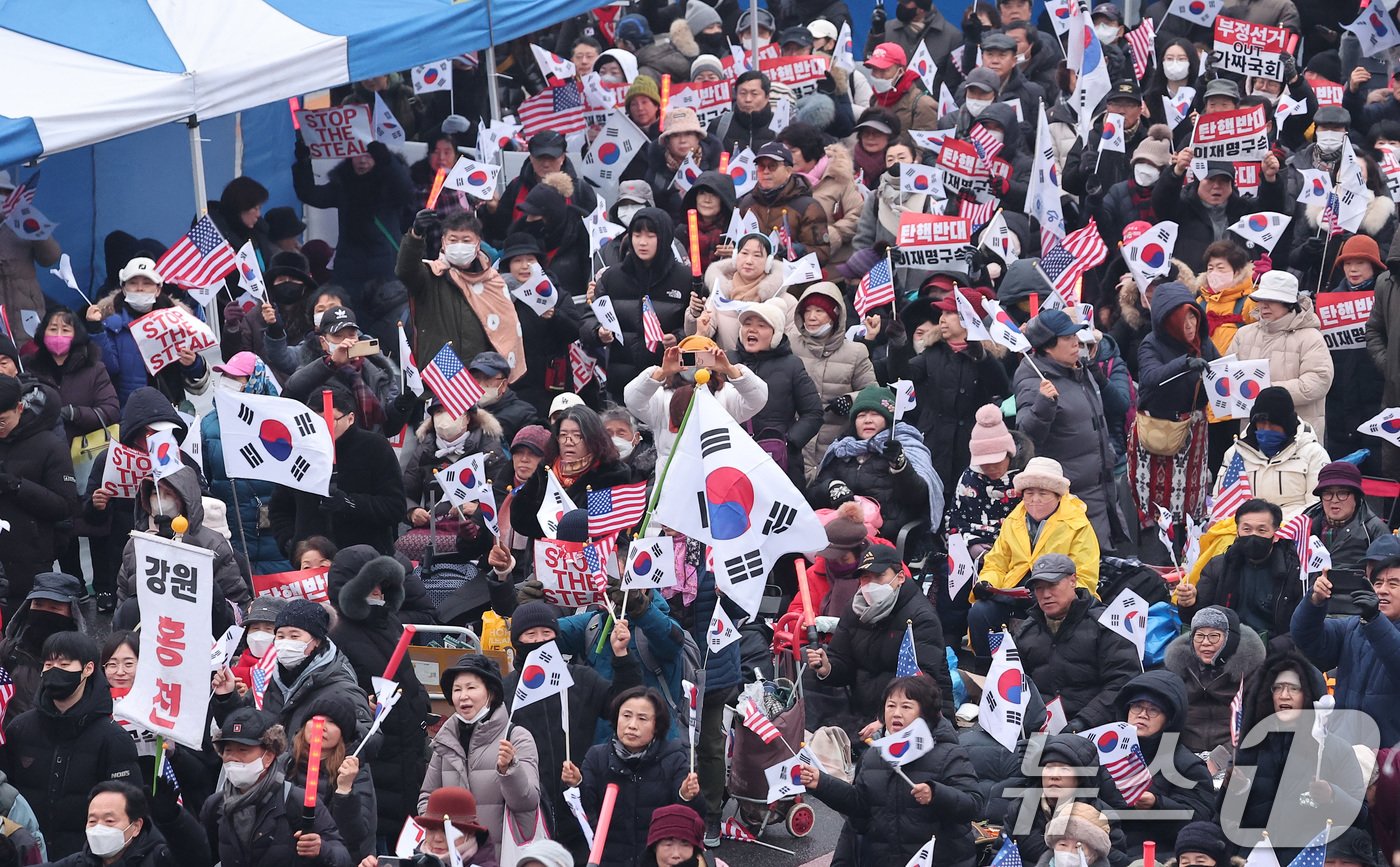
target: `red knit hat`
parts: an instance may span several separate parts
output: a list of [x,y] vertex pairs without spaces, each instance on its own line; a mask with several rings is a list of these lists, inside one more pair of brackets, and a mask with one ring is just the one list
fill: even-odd
[[691,844],[698,852],[703,850],[704,822],[696,812],[687,806],[677,804],[659,808],[652,813],[647,839],[647,846],[650,847],[665,839],[678,839]]
[[814,292],[807,295],[800,303],[798,313],[798,319],[805,313],[805,308],[809,306],[816,306],[824,312],[835,322],[838,318],[838,308],[834,299],[822,292]]

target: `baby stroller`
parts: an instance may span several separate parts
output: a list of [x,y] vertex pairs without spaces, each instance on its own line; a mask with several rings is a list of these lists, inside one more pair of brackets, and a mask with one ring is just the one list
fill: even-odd
[[805,711],[797,671],[796,656],[779,653],[775,655],[775,680],[763,681],[764,693],[759,705],[782,735],[768,745],[737,718],[733,727],[726,792],[737,802],[737,818],[758,838],[771,825],[783,823],[792,837],[799,838],[807,836],[815,825],[815,814],[801,794],[769,804],[766,769],[792,757],[795,750],[800,749],[805,737]]

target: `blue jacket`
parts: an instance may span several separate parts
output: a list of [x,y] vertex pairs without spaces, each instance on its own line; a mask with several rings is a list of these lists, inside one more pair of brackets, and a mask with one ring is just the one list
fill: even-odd
[[[204,473],[213,495],[225,503],[232,535],[231,543],[235,551],[247,557],[253,575],[268,574],[292,570],[291,563],[281,554],[273,530],[259,531],[259,506],[269,507],[276,485],[266,482],[240,479],[235,481],[227,477],[222,451],[221,433],[217,411],[212,409],[200,421]],[[237,502],[235,507],[234,489],[237,485]]]
[[200,392],[209,372],[203,358],[197,358],[193,366],[187,369],[177,363],[167,367],[154,377],[149,375],[129,326],[136,317],[123,307],[105,318],[100,324],[88,323],[89,332],[93,342],[99,347],[104,362],[123,407],[132,392],[149,384],[161,391],[174,405],[185,399],[186,390]]
[[1380,729],[1380,744],[1391,745],[1400,742],[1400,626],[1383,616],[1379,616],[1369,623],[1362,623],[1359,617],[1327,618],[1327,606],[1314,606],[1309,596],[1299,603],[1292,616],[1291,632],[1297,645],[1320,670],[1338,669],[1335,695],[1336,707],[1362,711],[1370,715]]
[[697,595],[691,606],[691,623],[689,630],[701,649],[705,662],[705,678],[704,689],[707,694],[742,687],[743,683],[740,641],[733,641],[718,653],[704,653],[708,629],[713,618],[715,607],[719,603],[720,597],[716,589],[714,572],[702,566],[697,575]]
[[[642,665],[643,684],[668,693],[674,702],[681,697],[682,663],[682,637],[680,625],[669,616],[669,606],[659,594],[652,590],[652,604],[641,616],[629,619],[632,632],[629,654],[635,654]],[[609,681],[613,678],[613,657],[610,646],[604,641],[602,653],[596,647],[608,615],[606,611],[588,610],[559,619],[556,641],[561,651],[571,656],[575,662],[583,662]],[[638,634],[645,635],[648,645],[647,658],[654,659],[661,669],[660,677],[650,670],[638,648]],[[599,719],[594,744],[605,743],[612,735],[612,725],[609,719]],[[680,737],[680,722],[674,715],[668,737]],[[597,618],[598,628],[589,630],[590,623]]]

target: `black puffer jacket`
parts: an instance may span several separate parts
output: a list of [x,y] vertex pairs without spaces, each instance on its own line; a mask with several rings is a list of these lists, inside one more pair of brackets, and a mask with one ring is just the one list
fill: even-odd
[[[897,667],[898,655],[908,624],[912,621],[916,655],[922,671],[933,677],[943,696],[942,715],[951,720],[954,710],[951,681],[945,657],[943,632],[936,611],[914,581],[905,580],[900,586],[895,606],[886,617],[876,623],[862,623],[852,610],[844,611],[827,651],[832,672],[820,682],[827,686],[845,686],[850,688],[852,709],[866,722],[883,718],[882,696]],[[931,716],[931,709],[924,712]]]
[[[1243,622],[1252,624],[1255,629],[1270,638],[1289,634],[1293,613],[1303,595],[1303,586],[1299,580],[1300,564],[1295,546],[1290,542],[1276,541],[1262,568],[1267,574],[1269,598],[1250,601],[1242,595],[1241,572],[1249,566],[1239,544],[1233,543],[1222,553],[1215,556],[1203,567],[1197,585],[1197,597],[1194,607],[1178,606],[1183,623],[1187,623],[1203,606],[1218,605],[1234,610]],[[1255,608],[1267,609],[1272,616],[1256,615]]]
[[901,768],[914,783],[932,783],[933,797],[930,805],[920,805],[910,793],[910,787],[874,749],[864,751],[851,784],[824,773],[813,795],[848,818],[832,860],[833,867],[876,867],[907,862],[932,837],[936,837],[934,862],[945,867],[971,867],[977,862],[970,822],[983,815],[984,799],[978,788],[976,775],[951,723],[941,716],[929,724],[936,744],[931,751]]
[[771,349],[754,352],[739,348],[738,359],[768,385],[768,402],[748,423],[755,437],[785,437],[788,443],[790,467],[796,461],[800,467],[801,450],[821,429],[823,409],[817,388],[801,359],[793,354],[789,337],[781,334],[778,342]]
[[612,816],[611,829],[601,863],[605,867],[633,867],[646,847],[646,840],[653,810],[669,805],[683,804],[693,809],[703,818],[707,813],[702,795],[689,802],[681,800],[679,790],[689,771],[688,749],[678,740],[655,740],[640,756],[624,761],[615,750],[615,738],[589,748],[583,763],[581,788],[582,803],[591,823],[596,826],[608,783],[619,783],[619,793]]
[[48,857],[55,859],[78,852],[84,847],[87,807],[92,786],[112,779],[140,786],[141,774],[133,740],[111,717],[113,706],[109,687],[99,667],[87,680],[84,695],[66,712],[57,711],[51,698],[41,695],[36,706],[6,725],[7,745],[0,758],[10,783],[26,798],[43,830]]
[[[371,546],[358,545],[339,551],[328,574],[328,593],[338,615],[329,634],[352,666],[358,686],[368,695],[374,691],[372,678],[382,676],[404,629],[397,616],[404,600],[404,567],[392,558],[379,556]],[[415,674],[411,660],[405,657],[390,678],[398,682],[403,694],[381,725],[382,740],[374,761],[374,787],[377,803],[378,827],[387,830],[402,826],[404,818],[415,813],[418,788],[427,767],[425,726],[430,702]],[[383,590],[384,606],[370,606],[366,600],[376,586]]]
[[354,863],[332,817],[323,804],[317,804],[311,830],[321,837],[321,854],[312,860],[296,856],[294,833],[303,830],[304,789],[276,779],[258,806],[249,841],[241,839],[225,816],[223,806],[228,787],[208,800],[201,811],[201,820],[212,850],[222,867],[352,867]]
[[1057,631],[1051,631],[1041,610],[1035,606],[1013,635],[1026,673],[1044,696],[1060,696],[1070,731],[1082,731],[1116,720],[1115,702],[1120,688],[1142,670],[1134,644],[1098,622],[1105,608],[1083,588],[1077,588],[1075,599]]
[[[1038,737],[1023,744],[1023,760],[1005,786],[1005,790],[1024,794],[989,804],[986,815],[1008,827],[1025,863],[1036,863],[1048,850],[1045,840],[1046,826],[1063,801],[1050,809],[1042,795],[1040,774],[1047,763],[1058,763],[1083,772],[1076,774],[1074,800],[1091,805],[1109,819],[1111,848],[1109,863],[1115,867],[1125,867],[1130,861],[1124,849],[1125,841],[1121,827],[1112,811],[1129,809],[1108,772],[1100,766],[1093,742],[1076,734],[1058,734]],[[1022,831],[1021,817],[1029,813],[1029,830]]]
[[[86,845],[81,851],[60,859],[51,859],[52,867],[209,867],[212,863],[208,840],[197,818],[183,808],[176,806],[172,815],[147,818],[140,832],[116,860],[111,862],[92,854]],[[160,813],[161,807],[153,804],[153,812]]]
[[631,234],[624,234],[618,243],[621,259],[619,264],[605,269],[596,281],[595,297],[610,297],[622,330],[622,344],[616,340],[604,349],[597,335],[600,323],[591,309],[584,314],[580,332],[584,344],[595,357],[605,357],[608,385],[616,400],[621,404],[623,387],[647,367],[660,362],[660,350],[653,352],[647,349],[642,322],[642,299],[649,296],[663,331],[679,338],[684,337],[684,313],[689,295],[691,278],[687,268],[675,259],[672,249],[675,234],[672,219],[659,208],[642,208],[632,219],[651,222],[657,229],[656,253],[650,261],[642,261],[632,251]]
[[[1136,676],[1117,694],[1118,719],[1126,719],[1129,701],[1146,693],[1166,713],[1166,720],[1159,734],[1138,738],[1144,758],[1153,771],[1153,780],[1149,791],[1157,798],[1154,811],[1175,811],[1180,818],[1170,819],[1165,815],[1144,814],[1139,819],[1137,810],[1121,812],[1119,817],[1126,839],[1128,856],[1133,859],[1141,858],[1142,843],[1147,840],[1174,840],[1183,826],[1194,820],[1212,821],[1216,815],[1214,804],[1215,794],[1210,772],[1204,762],[1181,742],[1180,736],[1187,722],[1187,694],[1185,685],[1178,676],[1168,671],[1154,670]],[[1158,757],[1161,750],[1172,750],[1171,756]]]
[[1201,376],[1189,372],[1187,361],[1196,356],[1211,361],[1219,358],[1219,352],[1206,334],[1204,315],[1198,315],[1200,352],[1192,355],[1188,346],[1170,335],[1164,322],[1178,308],[1189,306],[1198,310],[1193,294],[1182,283],[1166,283],[1154,292],[1151,313],[1152,330],[1143,338],[1138,350],[1138,409],[1158,419],[1176,420],[1179,415],[1204,408],[1208,397]]
[[21,399],[22,412],[15,428],[0,441],[0,526],[0,563],[8,580],[11,605],[15,605],[27,595],[37,572],[51,568],[57,553],[56,542],[61,526],[70,527],[79,505],[68,442],[58,433],[60,402],[56,389],[37,381],[26,379]]

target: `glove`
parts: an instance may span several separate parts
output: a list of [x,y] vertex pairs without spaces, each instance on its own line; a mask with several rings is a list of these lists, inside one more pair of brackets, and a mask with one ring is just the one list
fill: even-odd
[[1261,254],[1254,262],[1254,273],[1256,277],[1262,276],[1263,274],[1273,270],[1271,255],[1266,252]]
[[1350,597],[1353,604],[1358,608],[1361,620],[1366,623],[1373,621],[1379,614],[1379,601],[1377,596],[1372,590],[1362,589],[1351,592]]
[[994,598],[993,587],[989,582],[983,580],[979,580],[972,586],[972,594],[974,599],[984,601]]
[[391,155],[386,145],[380,141],[373,141],[367,145],[366,152],[374,159],[376,166],[386,165],[390,159]]
[[294,149],[294,155],[295,161],[299,163],[311,161],[311,151],[298,134]]
[[351,497],[336,486],[332,485],[327,496],[321,499],[320,508],[324,511],[335,513],[351,511],[357,507]]
[[852,490],[844,481],[838,480],[832,480],[828,486],[828,497],[832,508],[836,508],[845,502],[854,501],[854,495]]
[[902,472],[907,466],[907,461],[902,444],[891,434],[883,449],[883,454],[890,465],[890,472],[895,473]]
[[241,304],[236,301],[230,301],[223,309],[222,314],[225,325],[230,328],[235,327],[245,319],[246,315],[246,311]]
[[392,405],[395,411],[401,415],[407,416],[412,412],[414,407],[419,400],[418,396],[409,391],[398,396],[392,401]]
[[1209,367],[1209,363],[1202,357],[1197,356],[1188,358],[1187,363],[1188,370],[1198,373],[1205,370]]
[[818,616],[814,618],[814,626],[818,633],[825,634],[830,634],[834,632],[839,622],[839,617],[831,616]]
[[841,395],[829,402],[825,409],[826,412],[840,416],[849,416],[853,405],[852,398],[848,395]]
[[832,96],[836,95],[837,91],[837,86],[835,80],[829,72],[825,72],[823,76],[817,83],[817,92]]
[[623,596],[626,595],[626,607],[623,613],[627,619],[634,620],[644,614],[651,606],[652,599],[650,590],[642,590],[635,592],[624,593],[620,589],[609,591],[609,595],[615,607],[620,608],[623,600]]
[[887,14],[882,4],[877,4],[873,10],[871,16],[871,32],[878,32],[883,33],[887,18]]
[[426,237],[428,233],[435,230],[441,224],[441,215],[433,209],[423,209],[418,212],[414,219],[412,229],[414,233],[420,237]]
[[1298,74],[1297,62],[1291,53],[1283,53],[1282,58],[1283,76],[1282,80],[1285,86],[1295,80]]
[[958,46],[953,50],[958,50],[968,44],[974,44],[979,43],[983,30],[982,22],[973,9],[970,8],[963,22],[962,27],[964,38],[964,46]]
[[544,588],[542,582],[537,579],[531,579],[517,585],[517,600],[519,605],[523,605],[529,602],[536,601],[540,601],[544,599]]
[[60,410],[61,418],[65,421],[70,422],[74,420],[76,412],[75,407],[70,404],[68,405],[64,405]]
[[21,478],[15,475],[6,472],[0,474],[0,492],[9,493],[14,493],[19,491],[22,482]]

